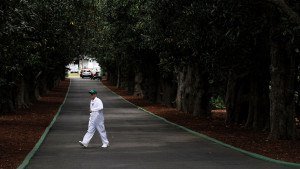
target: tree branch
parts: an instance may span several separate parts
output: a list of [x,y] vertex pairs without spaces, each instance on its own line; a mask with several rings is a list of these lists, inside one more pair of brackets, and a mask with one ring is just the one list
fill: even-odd
[[266,0],[276,6],[281,13],[289,17],[290,21],[298,25],[300,25],[300,16],[287,5],[284,0]]

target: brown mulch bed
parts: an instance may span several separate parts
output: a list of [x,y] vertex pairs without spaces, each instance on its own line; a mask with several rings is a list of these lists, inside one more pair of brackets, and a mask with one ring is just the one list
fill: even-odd
[[22,163],[24,159],[27,155],[32,149],[51,122],[57,111],[59,107],[62,103],[65,97],[70,81],[68,78],[66,81],[62,81],[57,87],[50,91],[45,95],[41,97],[38,101],[34,103],[27,108],[20,109],[15,112],[11,114],[4,115],[0,115],[0,169],[11,169],[16,168]]
[[206,119],[195,117],[191,115],[166,106],[148,101],[139,96],[133,96],[125,90],[119,90],[114,86],[110,85],[106,80],[102,83],[115,92],[123,97],[127,100],[143,108],[172,122],[188,128],[223,142],[242,149],[262,155],[278,160],[289,162],[300,163],[300,141],[291,141],[287,140],[273,141],[267,140],[269,132],[267,131],[257,131],[244,128],[242,125],[235,124],[233,125],[226,125],[224,120],[226,112],[225,110],[216,110],[212,111],[213,117],[212,119]]

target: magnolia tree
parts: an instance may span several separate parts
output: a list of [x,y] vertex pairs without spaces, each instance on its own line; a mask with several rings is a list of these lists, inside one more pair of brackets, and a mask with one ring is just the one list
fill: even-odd
[[285,1],[256,1],[250,0],[238,2],[233,0],[227,1],[222,0],[214,1],[171,1],[167,0],[159,1],[135,1],[131,0],[119,1],[103,0],[98,3],[100,28],[102,27],[98,37],[98,59],[102,65],[108,72],[110,81],[121,88],[133,89],[139,83],[145,97],[173,106],[180,110],[202,117],[210,117],[210,110],[212,106],[209,102],[210,98],[215,97],[222,98],[226,105],[227,113],[226,123],[243,123],[247,128],[264,129],[270,129],[270,139],[292,139],[297,137],[295,126],[295,118],[297,98],[297,78],[299,59],[299,40],[297,36],[299,32],[299,8],[294,1],[290,1],[288,6]]
[[296,114],[299,109],[299,25],[299,5],[296,1],[272,0],[263,1],[247,0],[243,1],[227,0],[205,1],[189,0],[185,1],[177,0],[142,0],[138,1],[130,0],[102,0],[68,1],[49,0],[38,2],[23,1],[19,2],[6,0],[0,5],[1,25],[1,63],[0,88],[1,99],[0,108],[1,112],[8,112],[14,108],[24,106],[55,85],[64,73],[64,67],[75,57],[82,55],[94,56],[108,75],[109,81],[120,88],[126,89],[136,95],[141,95],[153,101],[165,104],[194,115],[207,118],[211,116],[211,109],[215,108],[216,98],[227,111],[226,123],[239,123],[249,128],[270,130],[270,139],[295,139],[299,136],[296,131],[295,120]]
[[54,87],[65,75],[65,66],[76,57],[87,52],[91,37],[90,29],[92,28],[92,15],[94,6],[92,2],[86,1],[60,1],[56,0],[36,1],[20,1],[4,0],[0,6],[1,31],[0,36],[0,55],[1,63],[0,67],[1,71],[0,80],[0,113],[8,113],[19,107],[26,107],[30,102],[34,101],[48,90]]

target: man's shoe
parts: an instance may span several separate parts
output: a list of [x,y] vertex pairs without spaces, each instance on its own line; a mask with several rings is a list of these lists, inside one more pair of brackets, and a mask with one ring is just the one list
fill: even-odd
[[82,141],[79,141],[79,144],[85,148],[87,148],[87,144],[86,146],[83,142],[82,144]]
[[102,148],[106,148],[109,147],[109,144],[104,144],[103,143]]

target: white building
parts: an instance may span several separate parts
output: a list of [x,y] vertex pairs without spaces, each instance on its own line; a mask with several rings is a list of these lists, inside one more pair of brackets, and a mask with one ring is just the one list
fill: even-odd
[[89,69],[97,71],[100,71],[100,67],[98,62],[92,58],[85,56],[81,57],[83,58],[78,59],[74,59],[73,63],[70,63],[68,67],[72,69],[73,68],[78,68],[79,70],[84,69]]

